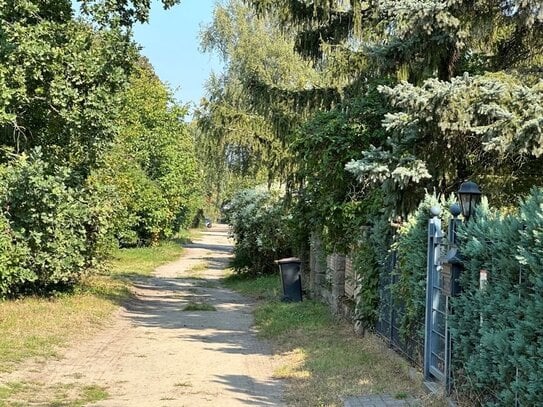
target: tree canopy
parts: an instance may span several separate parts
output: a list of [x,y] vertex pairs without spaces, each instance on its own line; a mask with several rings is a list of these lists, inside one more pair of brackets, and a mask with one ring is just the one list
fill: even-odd
[[[0,256],[6,261],[0,272],[0,297],[36,292],[46,292],[74,284],[87,271],[95,268],[113,245],[150,244],[185,227],[201,203],[200,168],[196,158],[193,136],[184,120],[186,108],[175,101],[170,90],[158,79],[149,63],[141,58],[130,29],[135,22],[146,22],[150,3],[143,1],[82,1],[78,4],[67,1],[1,0],[0,5],[0,208],[0,225],[6,238],[0,244]],[[176,1],[164,1],[166,8]]]

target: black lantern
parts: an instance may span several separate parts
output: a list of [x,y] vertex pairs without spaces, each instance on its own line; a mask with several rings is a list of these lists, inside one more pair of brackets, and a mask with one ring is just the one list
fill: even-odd
[[460,203],[462,211],[463,216],[466,221],[475,214],[475,210],[476,206],[480,203],[481,199],[481,192],[475,182],[467,181],[462,183],[458,191],[458,196]]

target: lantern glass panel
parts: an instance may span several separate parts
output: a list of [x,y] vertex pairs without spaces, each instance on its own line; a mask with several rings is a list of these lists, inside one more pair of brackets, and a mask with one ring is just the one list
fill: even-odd
[[461,193],[459,195],[462,211],[463,216],[465,219],[469,219],[471,212],[472,198],[471,194]]

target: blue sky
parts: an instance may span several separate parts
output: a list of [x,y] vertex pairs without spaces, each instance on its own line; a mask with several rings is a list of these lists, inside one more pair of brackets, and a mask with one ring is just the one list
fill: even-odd
[[175,92],[176,97],[183,103],[190,103],[197,105],[205,93],[204,86],[211,71],[220,72],[222,65],[218,57],[200,53],[198,35],[202,26],[211,23],[213,10],[216,0],[182,0],[180,4],[168,10],[163,10],[160,2],[153,1],[149,23],[144,25],[138,24],[134,29],[135,40],[143,47],[141,52],[149,59],[162,81],[168,83]]

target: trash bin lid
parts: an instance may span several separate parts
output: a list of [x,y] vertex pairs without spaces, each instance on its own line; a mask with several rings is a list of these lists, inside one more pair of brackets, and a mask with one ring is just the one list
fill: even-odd
[[297,263],[301,263],[301,261],[299,258],[295,257],[290,257],[288,258],[283,258],[275,261],[276,264]]

